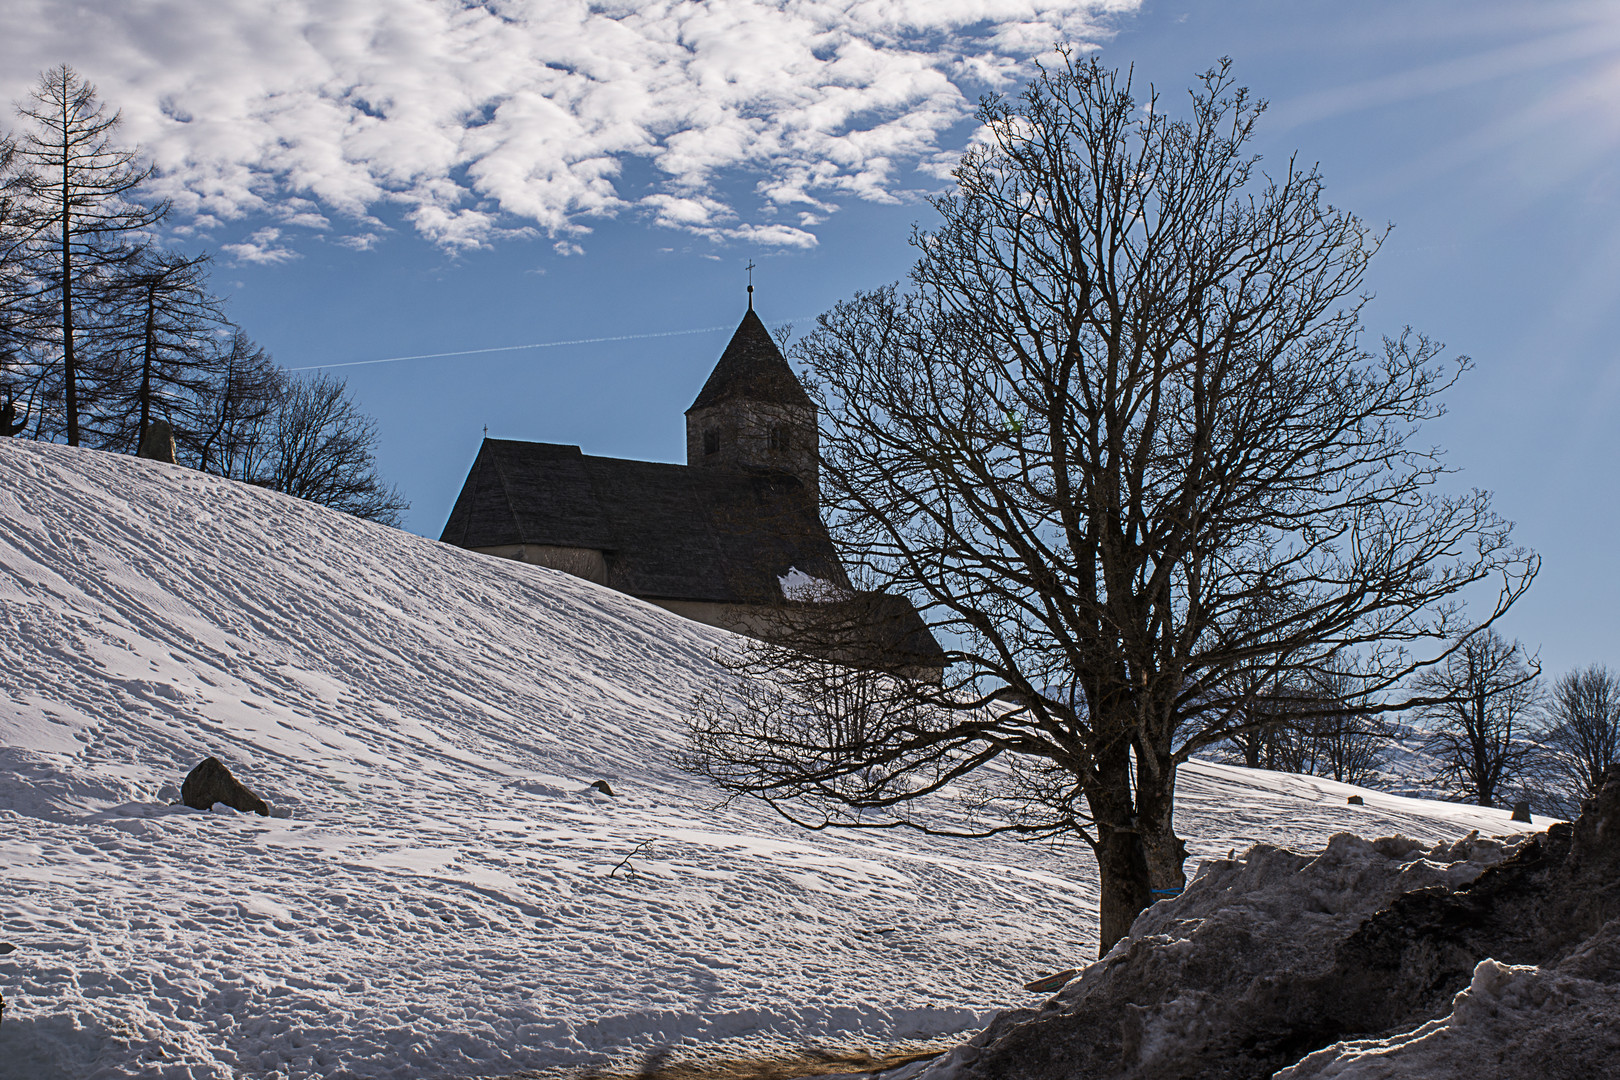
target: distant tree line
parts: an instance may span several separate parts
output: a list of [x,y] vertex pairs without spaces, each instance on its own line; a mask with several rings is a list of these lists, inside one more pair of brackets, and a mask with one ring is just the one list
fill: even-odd
[[223,302],[208,286],[209,255],[186,255],[164,246],[161,230],[171,206],[145,192],[154,170],[135,149],[117,143],[118,114],[98,101],[95,88],[65,64],[42,74],[29,99],[18,107],[19,128],[0,137],[0,434],[134,454],[151,425],[160,420],[172,426],[179,463],[282,492],[397,527],[408,503],[376,473],[376,424],[356,408],[343,381],[323,374],[300,378],[280,367],[224,314]]
[[1248,766],[1317,775],[1351,783],[1374,782],[1397,738],[1426,756],[1433,767],[1426,779],[1453,797],[1488,807],[1527,801],[1538,813],[1575,817],[1582,801],[1596,795],[1605,766],[1620,760],[1620,677],[1600,663],[1570,670],[1546,687],[1539,662],[1518,642],[1510,642],[1491,629],[1460,640],[1440,663],[1419,673],[1410,683],[1413,696],[1426,702],[1410,711],[1411,727],[1360,715],[1347,705],[1337,712],[1320,706],[1341,697],[1331,683],[1305,686],[1280,682],[1254,695],[1254,723],[1229,739],[1230,754]]

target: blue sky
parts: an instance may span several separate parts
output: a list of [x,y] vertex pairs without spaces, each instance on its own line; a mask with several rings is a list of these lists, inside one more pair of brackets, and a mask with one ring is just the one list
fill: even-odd
[[[1059,37],[1087,43],[1174,95],[1221,55],[1234,58],[1238,79],[1271,103],[1258,146],[1270,162],[1294,152],[1321,165],[1332,201],[1394,230],[1371,272],[1370,330],[1394,334],[1407,324],[1474,358],[1477,367],[1447,399],[1451,413],[1426,431],[1459,470],[1455,484],[1490,489],[1521,540],[1544,556],[1542,576],[1503,627],[1540,653],[1549,670],[1620,659],[1614,465],[1620,458],[1620,213],[1620,4],[1415,0],[1143,0],[738,0],[630,2],[370,0],[158,0],[86,10],[65,0],[6,0],[8,33],[0,48],[0,89],[18,100],[39,69],[65,59],[93,80],[162,167],[185,243],[215,250],[232,315],[285,366],[336,365],[381,428],[381,469],[411,499],[410,530],[437,537],[482,435],[580,444],[590,454],[681,461],[684,413],[744,309],[745,263],[756,262],[757,305],[768,322],[804,325],[850,292],[900,278],[911,261],[906,239],[969,133],[971,103],[987,88],[1014,89],[1029,60]],[[613,337],[625,340],[382,363],[390,357]]]

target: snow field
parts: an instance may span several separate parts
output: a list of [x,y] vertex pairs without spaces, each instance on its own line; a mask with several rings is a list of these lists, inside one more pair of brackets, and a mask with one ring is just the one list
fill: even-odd
[[[0,455],[0,937],[19,946],[0,962],[8,1009],[0,1033],[0,1077],[467,1077],[622,1060],[660,1045],[772,1047],[924,1038],[972,1030],[1035,975],[1089,961],[1095,948],[1095,877],[1089,855],[1010,843],[956,843],[901,834],[802,833],[756,803],[731,803],[678,768],[685,708],[718,671],[711,658],[728,635],[547,569],[485,557],[185,469],[81,450],[3,440]],[[1513,831],[1507,813],[1380,794],[1325,781],[1194,762],[1181,773],[1179,823],[1197,859],[1261,841],[1310,849],[1342,830],[1434,840]],[[171,806],[185,771],[214,753],[276,809],[273,818]],[[617,798],[588,789],[607,779]]]

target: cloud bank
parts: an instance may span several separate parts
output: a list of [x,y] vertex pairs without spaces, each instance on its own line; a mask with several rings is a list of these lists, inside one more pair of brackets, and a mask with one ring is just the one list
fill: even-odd
[[537,230],[566,243],[602,218],[631,213],[694,234],[789,246],[814,244],[813,229],[838,198],[893,199],[912,165],[941,161],[951,129],[968,116],[980,91],[1008,86],[1056,41],[1097,41],[1109,16],[1135,10],[1141,0],[305,0],[147,0],[91,5],[74,0],[10,0],[0,56],[0,87],[12,101],[25,97],[38,70],[68,61],[124,113],[127,137],[142,144],[161,168],[165,192],[203,227],[252,214],[268,214],[280,225],[239,246],[239,257],[280,258],[287,227],[336,228],[351,242],[366,244],[379,208],[393,204],[423,236],[449,247],[479,245],[513,228]]

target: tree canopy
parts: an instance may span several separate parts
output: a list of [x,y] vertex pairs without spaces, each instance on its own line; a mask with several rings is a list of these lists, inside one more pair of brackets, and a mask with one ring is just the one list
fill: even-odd
[[[1440,451],[1416,438],[1468,361],[1415,332],[1368,340],[1364,272],[1382,237],[1327,201],[1320,174],[1290,159],[1267,173],[1249,148],[1264,107],[1236,84],[1225,61],[1201,77],[1179,117],[1155,94],[1137,95],[1128,74],[1068,56],[1017,96],[982,104],[983,139],[957,166],[953,191],[933,201],[940,223],[913,235],[918,257],[907,284],[860,293],[823,316],[796,348],[822,415],[822,498],[834,536],[862,582],[910,598],[947,647],[948,673],[938,684],[831,666],[789,640],[753,648],[734,665],[743,685],[706,698],[694,716],[694,766],[733,791],[753,793],[807,824],[924,826],[914,800],[953,790],[972,804],[978,832],[1081,836],[1100,862],[1104,952],[1159,889],[1180,887],[1185,850],[1172,828],[1175,767],[1196,751],[1258,722],[1257,697],[1306,688],[1282,705],[1298,716],[1369,716],[1410,703],[1391,691],[1454,639],[1492,621],[1526,589],[1537,568],[1480,491],[1448,491]],[[1476,585],[1495,592],[1481,618],[1465,619],[1461,596]]]
[[207,254],[182,254],[165,245],[161,229],[169,208],[145,189],[154,172],[138,149],[118,142],[119,115],[100,102],[95,87],[66,64],[43,73],[29,100],[18,107],[20,131],[0,137],[0,437],[24,436],[134,454],[156,419],[171,425],[180,463],[272,488],[395,526],[408,503],[378,476],[375,462],[376,424],[358,410],[341,379],[290,377],[224,315],[224,302],[209,290]]

